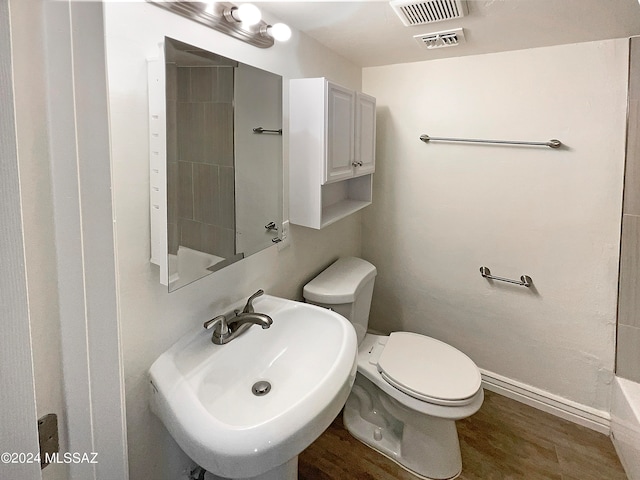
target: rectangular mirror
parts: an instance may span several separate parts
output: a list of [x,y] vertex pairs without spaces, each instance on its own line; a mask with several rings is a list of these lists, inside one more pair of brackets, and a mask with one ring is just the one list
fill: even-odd
[[165,37],[159,58],[149,61],[152,246],[152,262],[160,265],[162,282],[172,291],[277,243],[282,226],[283,185],[282,164],[282,77],[170,38]]

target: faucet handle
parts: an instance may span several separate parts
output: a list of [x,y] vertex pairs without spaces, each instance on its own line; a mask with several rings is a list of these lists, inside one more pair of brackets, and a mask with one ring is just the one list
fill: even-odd
[[242,309],[242,313],[254,313],[255,311],[252,303],[254,299],[264,294],[264,290],[260,289],[252,295],[249,298],[243,310]]
[[217,330],[218,325],[219,327],[219,335],[226,335],[229,331],[227,321],[225,315],[220,315],[203,323],[203,327],[206,329],[210,329],[214,328],[214,334]]

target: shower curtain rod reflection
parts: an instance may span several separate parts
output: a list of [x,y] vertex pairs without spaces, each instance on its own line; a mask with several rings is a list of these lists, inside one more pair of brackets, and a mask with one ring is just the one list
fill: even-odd
[[552,148],[558,148],[562,146],[562,143],[556,139],[552,139],[547,142],[538,142],[516,141],[490,140],[456,138],[438,137],[431,137],[428,135],[424,134],[420,136],[420,140],[426,143],[433,141],[459,142],[470,143],[497,144],[515,145],[534,146],[544,146]]

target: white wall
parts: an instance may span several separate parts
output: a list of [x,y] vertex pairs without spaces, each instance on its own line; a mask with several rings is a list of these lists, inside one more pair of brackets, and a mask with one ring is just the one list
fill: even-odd
[[[430,335],[462,349],[482,368],[595,410],[608,410],[614,358],[618,258],[625,137],[627,40],[614,40],[363,69],[363,91],[378,98],[378,145],[373,206],[364,212],[363,256],[379,267],[370,326],[382,330],[404,329]],[[556,137],[566,145],[561,149],[431,143],[426,145],[417,138],[424,133],[434,136],[545,141]],[[533,278],[535,289],[485,281],[479,274],[479,266],[488,266],[494,275],[516,278],[525,273]]]
[[[259,288],[264,288],[268,293],[291,298],[301,297],[301,286],[338,256],[360,254],[360,215],[355,215],[320,232],[291,227],[292,246],[279,252],[273,247],[170,294],[159,283],[158,270],[150,264],[149,215],[149,173],[148,169],[146,59],[156,53],[156,44],[166,35],[281,75],[285,78],[284,99],[288,98],[286,86],[289,78],[326,75],[351,88],[360,87],[361,70],[296,32],[289,43],[263,51],[145,3],[106,3],[105,8],[107,56],[110,97],[113,191],[116,227],[116,240],[120,318],[124,364],[130,472],[130,478],[176,479],[190,463],[149,409],[147,371],[153,361],[185,332],[223,310],[226,305],[249,295]],[[287,138],[285,130],[285,159],[287,155]],[[287,122],[285,104],[285,129]]]

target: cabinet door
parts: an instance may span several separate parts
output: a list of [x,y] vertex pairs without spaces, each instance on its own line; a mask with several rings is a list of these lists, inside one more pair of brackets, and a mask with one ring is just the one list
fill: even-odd
[[357,92],[356,97],[355,149],[355,176],[373,173],[375,170],[375,148],[376,116],[376,98]]
[[331,83],[327,83],[327,152],[325,176],[325,183],[336,181],[352,177],[354,170],[354,138],[353,134],[355,122],[355,92]]

